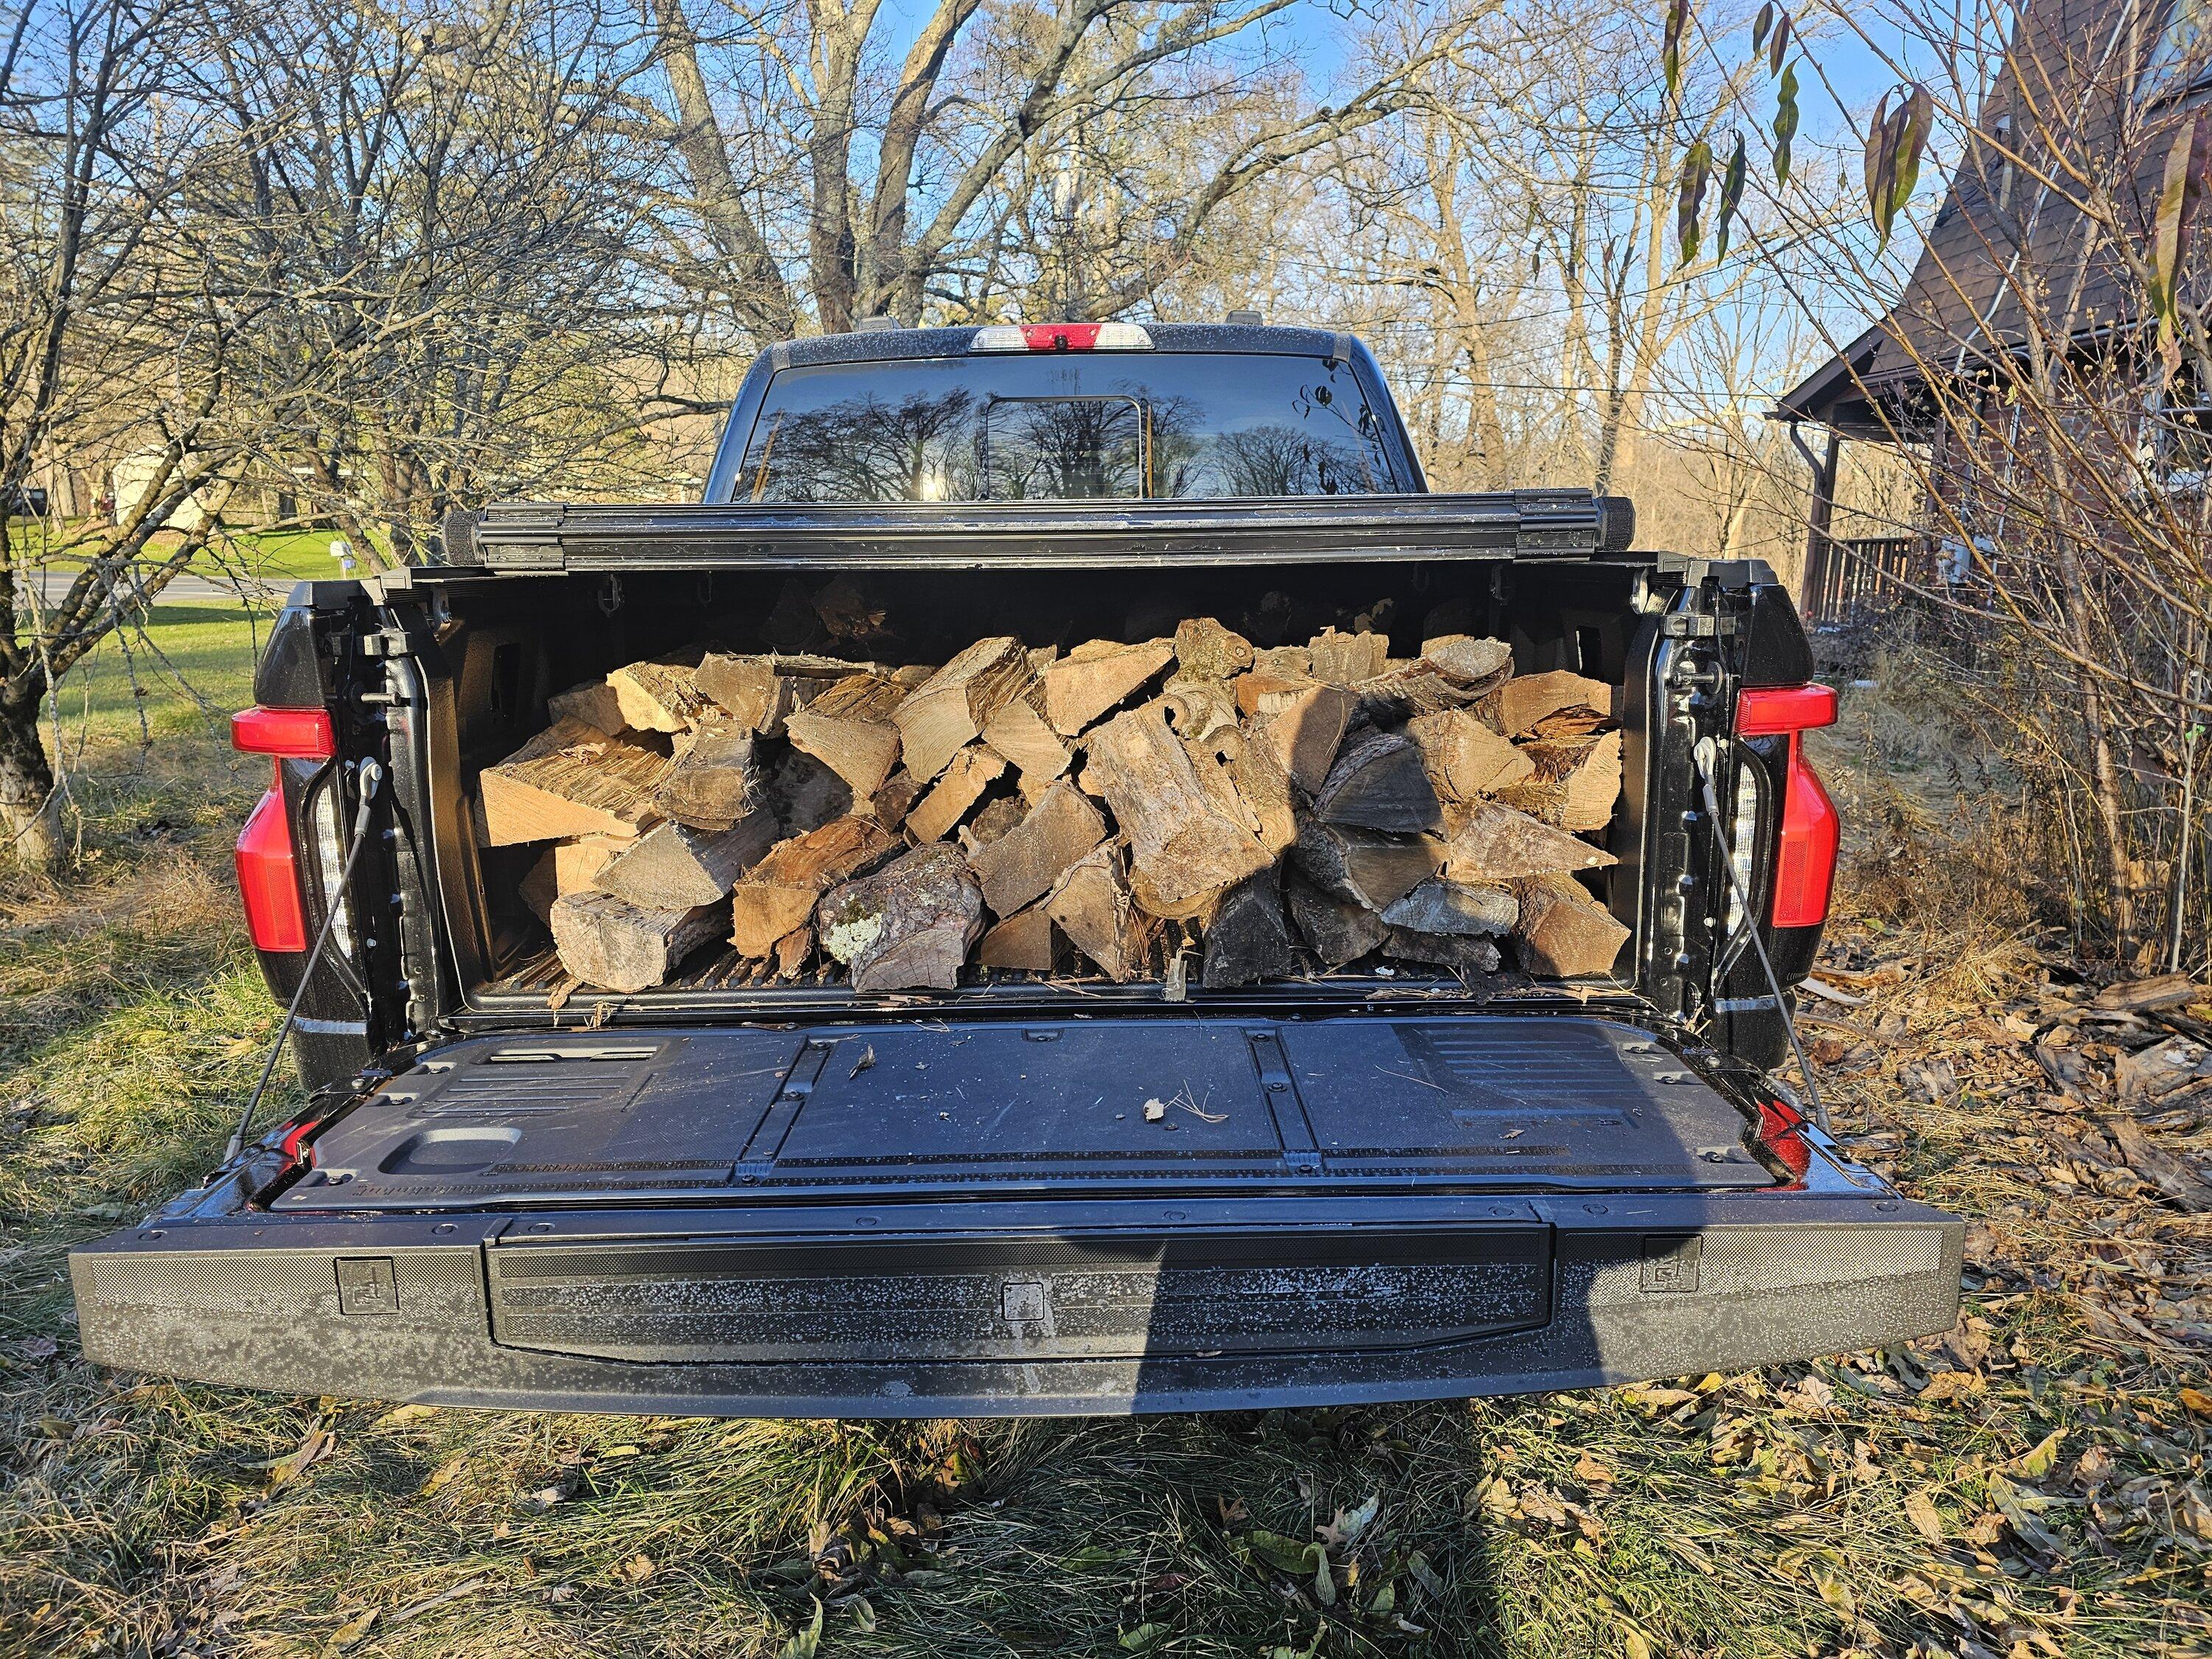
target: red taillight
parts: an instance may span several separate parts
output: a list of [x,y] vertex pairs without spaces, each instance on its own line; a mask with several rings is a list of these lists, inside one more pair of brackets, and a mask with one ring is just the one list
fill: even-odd
[[335,757],[337,748],[333,725],[328,711],[319,708],[272,708],[256,707],[233,714],[231,722],[234,747],[240,751],[305,760],[328,760]]
[[1139,325],[1119,321],[1083,324],[994,325],[979,328],[971,338],[969,349],[978,352],[1046,352],[1133,350],[1150,349],[1153,343],[1149,332]]
[[236,845],[236,866],[250,936],[257,950],[273,952],[298,952],[307,949],[307,929],[292,841],[281,788],[273,787],[264,794],[247,820]]
[[1737,727],[1739,738],[1786,735],[1789,741],[1771,918],[1777,928],[1817,926],[1828,914],[1840,835],[1840,819],[1827,792],[1803,753],[1802,732],[1834,724],[1837,718],[1837,693],[1826,685],[1810,684],[1797,687],[1746,690],[1739,695]]
[[1809,1169],[1812,1151],[1800,1133],[1803,1120],[1795,1109],[1779,1100],[1759,1101],[1760,1122],[1756,1133],[1759,1143],[1778,1160],[1794,1179],[1802,1180]]

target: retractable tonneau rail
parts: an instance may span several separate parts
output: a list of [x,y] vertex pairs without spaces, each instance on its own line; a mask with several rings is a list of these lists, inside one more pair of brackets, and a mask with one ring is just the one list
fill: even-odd
[[967,568],[1008,562],[1084,568],[1299,563],[1399,558],[1494,560],[1532,556],[1578,560],[1627,548],[1633,536],[1633,510],[1626,500],[1568,489],[1474,494],[1275,498],[1192,501],[1130,501],[919,504],[763,504],[672,505],[495,503],[472,525],[449,527],[448,558],[455,567],[517,572],[731,568]]

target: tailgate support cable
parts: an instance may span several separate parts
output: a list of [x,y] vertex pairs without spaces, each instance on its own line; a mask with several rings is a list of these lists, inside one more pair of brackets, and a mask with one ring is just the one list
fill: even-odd
[[359,799],[351,842],[335,891],[326,895],[326,915],[284,1014],[264,1068],[226,1147],[222,1162],[228,1164],[240,1154],[315,970],[331,937],[362,850],[368,842],[370,812],[384,775],[380,763],[373,759],[362,761],[355,772]]
[[1704,802],[1723,856],[1722,865],[1745,919],[1746,929],[1783,1021],[1790,1048],[1803,1078],[1814,1121],[1824,1134],[1830,1132],[1828,1118],[1810,1063],[1800,1040],[1792,1012],[1765,947],[1753,910],[1750,895],[1746,891],[1738,873],[1732,844],[1725,829],[1712,775],[1713,747],[1709,738],[1698,743],[1698,771]]

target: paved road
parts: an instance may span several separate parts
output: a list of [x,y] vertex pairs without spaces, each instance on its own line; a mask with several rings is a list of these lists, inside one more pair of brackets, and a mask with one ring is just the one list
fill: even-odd
[[[235,605],[240,602],[241,584],[246,595],[264,606],[281,605],[293,586],[289,580],[234,582],[229,580],[189,574],[173,580],[155,599],[157,604],[191,601],[218,601]],[[42,604],[51,606],[64,597],[76,573],[68,570],[51,569],[37,573]]]

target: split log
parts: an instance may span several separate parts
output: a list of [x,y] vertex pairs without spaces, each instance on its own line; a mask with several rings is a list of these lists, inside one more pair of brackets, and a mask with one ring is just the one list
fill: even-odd
[[1021,910],[1006,917],[985,932],[976,948],[976,960],[980,966],[1006,970],[1052,974],[1059,965],[1060,954],[1053,921],[1042,906]]
[[1375,632],[1345,634],[1330,628],[1310,640],[1308,646],[1312,677],[1327,684],[1349,687],[1385,672],[1389,653],[1388,635]]
[[951,832],[978,802],[989,785],[1006,769],[1004,758],[981,744],[975,744],[960,750],[929,792],[913,805],[905,817],[905,828],[917,841],[939,842]]
[[[1320,687],[1322,683],[1303,672],[1259,667],[1233,681],[1238,712],[1248,718],[1266,719],[1278,715]],[[1330,688],[1346,698],[1347,712],[1356,700],[1340,688]]]
[[1207,989],[1223,988],[1294,976],[1298,968],[1293,939],[1274,870],[1260,871],[1230,890],[1223,897],[1204,932],[1201,982]]
[[649,799],[670,762],[653,750],[607,734],[574,719],[565,719],[531,738],[522,748],[479,775],[479,795],[484,845],[497,846],[598,835],[631,836],[657,820]]
[[1018,770],[1023,793],[1033,799],[1038,799],[1069,766],[1073,754],[1029,696],[1018,696],[1002,704],[983,724],[982,741]]
[[1378,914],[1364,905],[1328,894],[1295,873],[1285,880],[1285,896],[1290,914],[1310,948],[1330,967],[1339,967],[1380,948],[1388,930]]
[[1188,618],[1178,623],[1174,635],[1174,648],[1181,675],[1200,680],[1225,681],[1251,668],[1255,656],[1251,642],[1212,617]]
[[752,731],[736,727],[705,726],[678,740],[673,758],[651,798],[651,805],[661,816],[697,830],[726,830],[756,811],[760,804],[760,785],[755,756],[755,739]]
[[1018,637],[994,636],[975,642],[929,677],[890,713],[902,737],[904,763],[921,781],[933,781],[963,747],[976,740],[990,715],[1032,683],[1027,653]]
[[664,984],[687,956],[718,935],[721,913],[719,904],[665,910],[641,908],[605,892],[583,892],[560,897],[550,908],[550,927],[562,966],[585,983],[627,994]]
[[695,665],[677,659],[658,659],[630,664],[610,672],[606,681],[615,694],[623,719],[635,729],[671,733],[684,732],[709,715],[709,701],[697,688]]
[[1607,866],[1618,861],[1612,854],[1518,810],[1494,801],[1477,803],[1468,820],[1445,846],[1444,873],[1456,879],[1476,884],[1498,884],[1522,878]]
[[1394,664],[1382,674],[1352,686],[1360,720],[1377,726],[1395,725],[1408,719],[1463,707],[1478,701],[1480,692],[1457,685],[1418,659],[1408,664]]
[[840,574],[813,595],[812,605],[818,618],[834,640],[851,644],[869,644],[885,637],[886,608],[853,579]]
[[824,895],[817,910],[816,929],[823,949],[847,966],[853,988],[862,994],[915,988],[952,989],[971,945],[982,931],[982,896],[960,853],[950,846],[933,845],[915,849],[875,872],[843,884]]
[[1385,956],[1446,968],[1462,976],[1488,975],[1498,971],[1502,959],[1497,945],[1491,939],[1455,934],[1429,934],[1407,929],[1389,928],[1381,948]]
[[1440,876],[1429,878],[1382,910],[1382,920],[1388,927],[1424,934],[1498,937],[1510,931],[1519,916],[1519,903],[1513,892],[1501,887],[1474,886]]
[[901,756],[901,732],[891,717],[908,696],[908,689],[890,677],[870,673],[842,677],[817,695],[805,707],[785,716],[785,732],[793,747],[821,761],[850,786],[857,799],[872,797],[884,784]]
[[[1169,728],[1161,706],[1154,704],[1119,715],[1092,732],[1085,772],[1106,799],[1131,849],[1130,885],[1139,904],[1152,915],[1171,920],[1201,915],[1220,892],[1272,861],[1245,821],[1232,785],[1210,757],[1194,757]],[[1200,763],[1213,775],[1200,778]]]
[[779,978],[788,979],[796,977],[812,953],[815,941],[811,926],[802,926],[775,942],[773,951],[775,974]]
[[1205,742],[1237,726],[1238,712],[1232,690],[1222,680],[1179,677],[1169,682],[1160,697],[1178,736],[1188,741]]
[[1135,913],[1120,847],[1108,842],[1066,871],[1044,902],[1043,910],[1072,943],[1115,983],[1127,982],[1136,972],[1144,957],[1144,934]]
[[1262,715],[1261,734],[1292,781],[1310,797],[1320,790],[1335,761],[1358,700],[1344,688],[1309,684],[1284,697],[1272,708],[1253,711]]
[[1431,785],[1445,800],[1466,805],[1534,777],[1535,765],[1520,749],[1466,710],[1450,710],[1423,716],[1408,723],[1405,733],[1419,745]]
[[1399,837],[1308,820],[1301,824],[1292,859],[1317,888],[1342,900],[1380,911],[1437,872],[1444,856],[1444,844],[1436,837]]
[[1314,800],[1314,816],[1328,823],[1401,834],[1419,834],[1442,829],[1444,818],[1436,790],[1430,781],[1420,745],[1403,733],[1370,730],[1354,740],[1342,750]]
[[615,854],[635,844],[632,840],[606,836],[589,836],[557,843],[547,849],[519,885],[521,897],[541,921],[549,921],[551,904],[558,896],[595,889],[599,873]]
[[1595,831],[1609,827],[1622,787],[1622,733],[1615,731],[1583,738],[1540,741],[1524,745],[1521,751],[1531,763],[1532,774],[1520,783],[1495,791],[1501,799],[1555,826],[1571,831]]
[[1314,680],[1312,653],[1306,647],[1278,645],[1255,650],[1253,673],[1280,678],[1294,678],[1309,681]]
[[1051,787],[1015,830],[969,853],[969,860],[980,882],[985,902],[994,915],[1008,917],[1052,890],[1064,872],[1091,852],[1107,835],[1106,821],[1088,799],[1072,785],[1063,781]]
[[1065,736],[1075,736],[1137,692],[1174,659],[1175,647],[1170,641],[1156,640],[1132,646],[1097,640],[1077,647],[1042,674],[1044,714],[1055,731]]
[[1599,716],[1610,715],[1614,690],[1607,683],[1562,670],[1515,677],[1486,696],[1478,708],[1502,733],[1512,738],[1528,732],[1548,717],[1563,710],[1586,709]]
[[757,957],[768,955],[779,941],[805,924],[823,892],[872,868],[899,849],[901,843],[872,818],[850,815],[778,843],[760,858],[731,891],[732,945],[744,956]]
[[775,842],[778,829],[772,816],[763,812],[747,817],[726,831],[702,831],[675,822],[658,825],[605,864],[595,878],[599,889],[645,910],[677,910],[718,902]]
[[726,711],[735,723],[766,737],[784,736],[786,719],[836,683],[854,675],[854,665],[827,657],[781,654],[754,655],[709,652],[702,661],[695,678],[698,690]]
[[1520,916],[1512,933],[1522,967],[1532,975],[1566,978],[1609,974],[1631,932],[1571,876],[1547,875],[1519,879],[1511,884],[1520,902]]
[[926,786],[910,772],[902,769],[894,773],[870,799],[869,809],[878,822],[888,830],[896,830],[901,824]]
[[629,728],[614,688],[604,678],[586,681],[547,698],[548,724],[556,724],[564,720],[574,720],[607,735],[620,735]]
[[1297,808],[1290,778],[1273,746],[1262,737],[1234,728],[1213,738],[1213,747],[1228,765],[1229,775],[1251,822],[1261,847],[1271,859],[1279,859],[1295,842],[1297,833]]
[[1447,635],[1424,641],[1421,659],[1443,678],[1462,687],[1487,690],[1511,676],[1513,662],[1511,646],[1498,640],[1460,635]]

